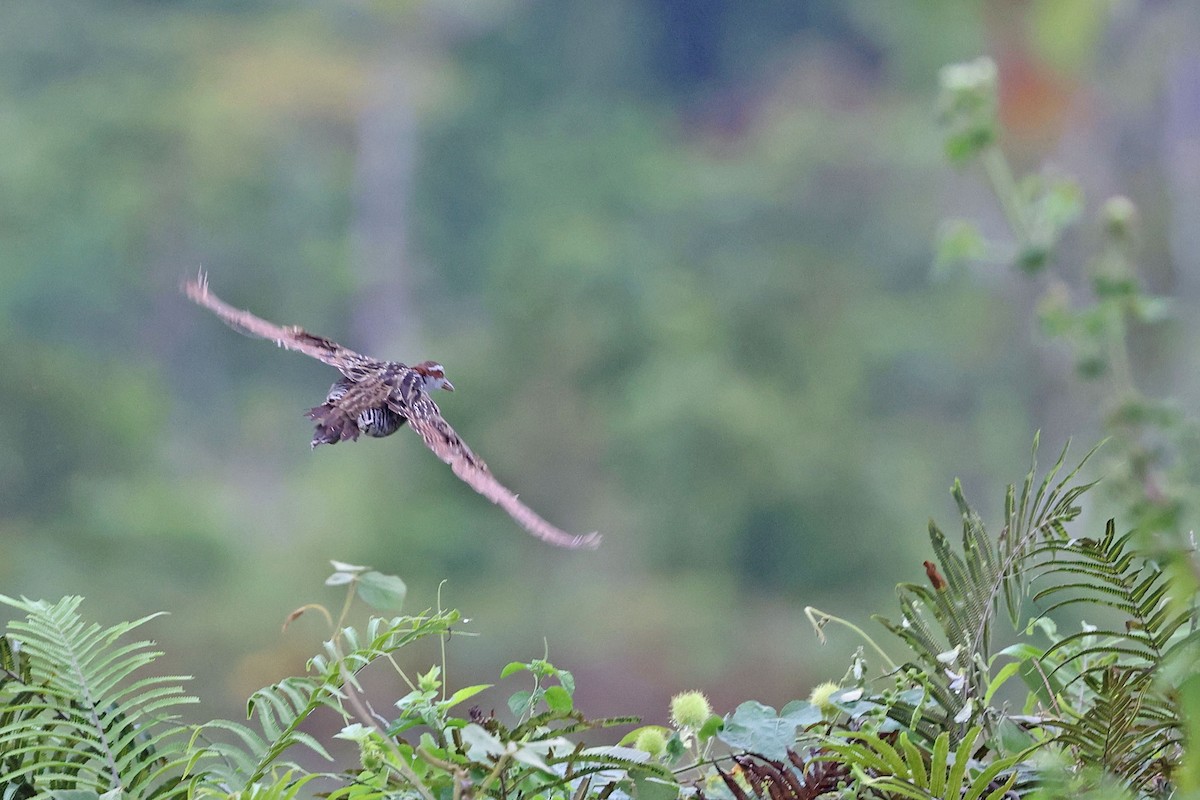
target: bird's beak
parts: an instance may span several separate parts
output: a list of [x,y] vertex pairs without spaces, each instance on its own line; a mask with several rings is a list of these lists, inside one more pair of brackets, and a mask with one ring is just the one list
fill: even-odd
[[454,388],[452,384],[447,380],[444,380],[442,387],[444,390],[453,392]]

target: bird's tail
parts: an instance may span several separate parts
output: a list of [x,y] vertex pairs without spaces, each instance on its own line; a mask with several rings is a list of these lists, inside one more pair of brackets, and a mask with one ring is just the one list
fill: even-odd
[[305,415],[316,423],[311,446],[315,448],[322,444],[335,444],[341,441],[348,440],[352,441],[357,439],[360,433],[356,420],[352,418],[342,409],[330,403],[326,402],[309,410]]

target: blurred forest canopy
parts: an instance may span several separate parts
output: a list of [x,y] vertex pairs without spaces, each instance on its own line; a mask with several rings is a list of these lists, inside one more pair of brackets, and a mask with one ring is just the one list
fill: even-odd
[[[174,612],[164,644],[207,697],[235,708],[249,691],[296,667],[312,640],[269,634],[337,557],[403,575],[418,598],[443,590],[487,635],[463,647],[456,663],[490,666],[544,649],[580,676],[589,713],[656,711],[680,685],[715,686],[736,670],[765,702],[803,692],[821,668],[800,609],[806,602],[852,614],[877,605],[894,581],[919,578],[928,514],[955,517],[945,489],[955,474],[981,498],[1024,470],[1034,429],[1044,429],[1046,446],[1097,438],[1098,400],[1071,378],[1069,358],[1031,336],[1033,287],[1006,269],[940,276],[932,270],[934,230],[950,212],[1003,227],[982,181],[946,167],[932,105],[940,66],[987,52],[1000,64],[1003,144],[1017,163],[1078,175],[1090,202],[1125,190],[1141,209],[1144,280],[1186,308],[1198,289],[1200,10],[1189,2],[761,2],[654,0],[481,3],[51,2],[0,5],[0,380],[7,422],[0,429],[0,586],[8,596],[86,595],[99,619]],[[605,532],[599,553],[570,556],[532,542],[406,435],[308,453],[308,409],[334,378],[325,366],[234,335],[181,297],[178,284],[202,264],[228,301],[387,358],[441,360],[459,391],[441,403],[448,420],[530,504],[567,529]],[[1134,341],[1149,381],[1186,404],[1196,398],[1195,323],[1184,316],[1172,328]],[[1064,264],[1095,234],[1083,225],[1064,242]]]

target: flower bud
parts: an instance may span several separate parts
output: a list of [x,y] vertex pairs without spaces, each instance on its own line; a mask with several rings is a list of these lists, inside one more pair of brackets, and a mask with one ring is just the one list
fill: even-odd
[[996,135],[996,121],[998,73],[995,62],[985,57],[974,61],[943,67],[939,74],[941,88],[938,103],[946,135],[945,144],[947,154],[954,163],[963,163],[975,157],[994,142]]
[[372,741],[362,742],[360,756],[361,763],[364,769],[370,771],[376,771],[383,767],[385,762],[385,754],[383,748],[378,742]]
[[442,685],[439,679],[440,671],[440,667],[434,666],[427,673],[418,675],[417,685],[420,692],[436,692]]

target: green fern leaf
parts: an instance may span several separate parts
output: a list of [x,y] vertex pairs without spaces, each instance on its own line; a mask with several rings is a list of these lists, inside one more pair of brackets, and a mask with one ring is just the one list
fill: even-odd
[[199,735],[193,737],[193,765],[201,769],[200,778],[248,791],[278,765],[285,752],[299,745],[328,760],[333,759],[318,741],[299,728],[318,709],[327,708],[346,719],[351,714],[341,706],[348,693],[359,691],[355,673],[381,658],[387,658],[407,644],[429,636],[446,635],[460,617],[457,611],[426,612],[418,615],[389,618],[372,617],[363,632],[351,627],[342,628],[336,637],[323,644],[323,652],[308,660],[309,675],[289,678],[255,692],[247,702],[247,716],[258,723],[262,736],[243,725],[227,721],[209,723],[204,730],[233,734],[234,741],[201,741]]
[[1059,739],[1077,748],[1083,761],[1099,765],[1137,791],[1169,772],[1182,740],[1182,724],[1178,710],[1156,678],[1180,631],[1191,618],[1191,608],[1179,608],[1180,599],[1170,597],[1171,581],[1161,569],[1129,548],[1132,534],[1118,536],[1110,519],[1100,540],[1047,541],[1033,553],[1032,571],[1051,586],[1034,595],[1035,602],[1053,598],[1045,613],[1069,607],[1086,607],[1117,612],[1126,618],[1125,629],[1109,628],[1083,630],[1058,639],[1041,657],[1046,673],[1070,673],[1054,707],[1062,710],[1048,725],[1059,730]]
[[134,796],[172,797],[183,793],[182,776],[185,759],[183,729],[172,714],[181,706],[197,700],[184,694],[179,684],[187,679],[178,676],[132,677],[160,656],[149,641],[126,642],[127,635],[159,614],[107,627],[84,622],[78,611],[83,598],[67,597],[54,604],[0,596],[0,601],[25,613],[25,619],[10,622],[0,654],[4,677],[0,684],[0,763],[9,782],[25,785],[35,798],[67,790],[100,793],[119,791]]

